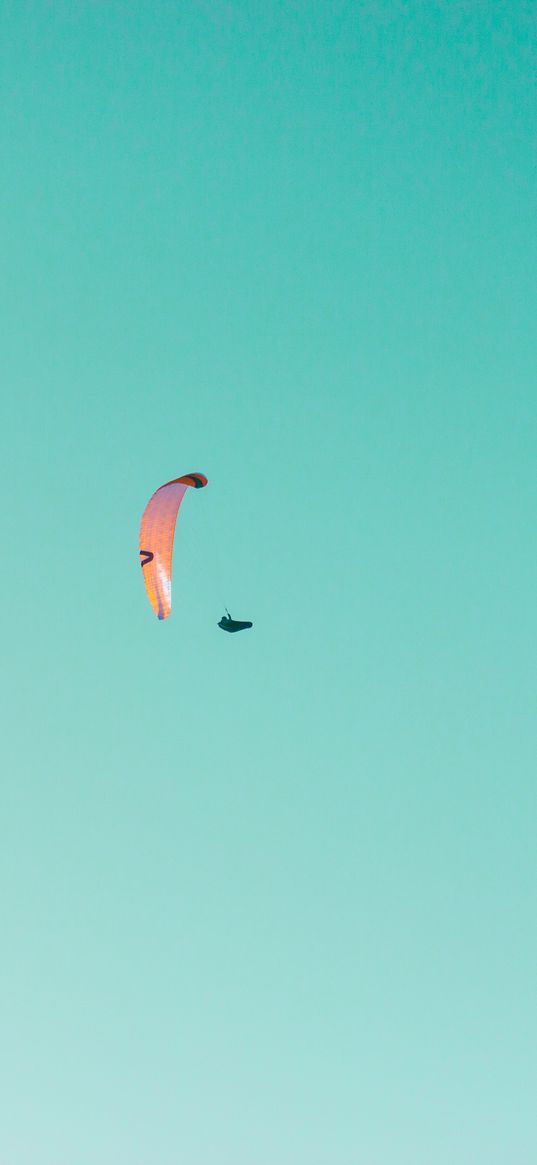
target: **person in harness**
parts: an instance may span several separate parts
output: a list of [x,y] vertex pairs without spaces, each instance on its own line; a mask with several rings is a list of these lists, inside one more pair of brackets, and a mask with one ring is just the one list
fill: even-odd
[[249,621],[238,621],[233,619],[226,607],[226,614],[221,619],[218,624],[221,629],[232,633],[251,628],[254,625]]

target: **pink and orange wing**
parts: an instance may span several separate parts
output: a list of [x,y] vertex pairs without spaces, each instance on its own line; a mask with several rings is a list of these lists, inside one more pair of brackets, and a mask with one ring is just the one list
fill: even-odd
[[201,474],[189,474],[173,480],[160,487],[151,497],[142,516],[140,531],[140,546],[139,550],[145,585],[150,602],[157,617],[162,620],[170,616],[172,603],[172,562],[174,538],[178,511],[188,487],[201,488],[207,484],[207,478]]

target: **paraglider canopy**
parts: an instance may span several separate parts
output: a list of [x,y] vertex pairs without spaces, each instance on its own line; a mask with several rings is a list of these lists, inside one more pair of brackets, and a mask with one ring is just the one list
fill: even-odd
[[228,612],[219,621],[218,625],[221,629],[232,633],[251,628],[254,625],[249,621],[242,621],[234,620]]
[[139,553],[147,594],[152,607],[159,620],[163,620],[169,617],[172,604],[171,596],[172,556],[176,522],[180,506],[187,491],[204,488],[207,484],[207,477],[201,473],[189,473],[165,483],[152,496],[147,504],[141,519]]

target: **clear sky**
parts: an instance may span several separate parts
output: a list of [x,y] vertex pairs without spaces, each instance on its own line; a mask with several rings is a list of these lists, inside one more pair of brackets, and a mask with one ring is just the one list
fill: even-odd
[[[0,25],[3,576],[3,728],[0,821],[0,1161],[6,1165],[532,1165],[537,1161],[536,716],[537,475],[536,14],[533,2],[360,0],[4,0]],[[176,538],[173,617],[159,624],[145,596],[138,557],[139,515],[156,486],[191,469],[207,473],[210,487],[186,497]],[[225,605],[255,628],[232,638],[216,627]]]

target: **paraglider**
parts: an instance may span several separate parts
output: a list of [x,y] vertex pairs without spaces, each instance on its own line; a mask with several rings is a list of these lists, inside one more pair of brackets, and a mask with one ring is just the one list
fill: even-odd
[[146,506],[141,520],[140,535],[140,560],[147,592],[152,607],[159,620],[164,620],[170,615],[172,603],[171,596],[172,558],[175,529],[179,508],[187,490],[191,488],[197,489],[205,487],[208,482],[206,476],[200,473],[190,473],[165,483],[153,494]]
[[218,624],[221,629],[232,633],[251,628],[254,625],[249,621],[242,621],[234,620],[226,609],[226,614],[221,619]]
[[[208,478],[202,473],[189,473],[165,483],[149,499],[141,518],[139,553],[147,594],[152,607],[159,620],[169,618],[172,606],[171,588],[173,548],[178,511],[188,488],[199,489],[208,485]],[[233,633],[253,627],[253,622],[234,620],[226,607],[226,613],[218,623],[220,629]]]

